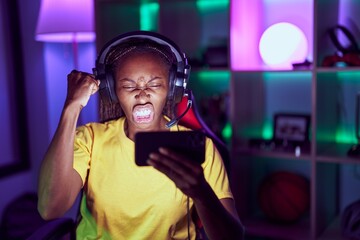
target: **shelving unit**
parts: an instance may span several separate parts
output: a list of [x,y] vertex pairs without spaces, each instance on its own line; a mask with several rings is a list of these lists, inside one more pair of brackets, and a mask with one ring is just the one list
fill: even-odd
[[[326,32],[329,28],[339,24],[345,25],[353,31],[357,40],[360,40],[360,17],[358,16],[359,4],[357,0],[278,0],[274,1],[262,0],[160,0],[144,1],[96,0],[96,18],[98,46],[100,47],[113,36],[126,31],[143,29],[157,31],[170,37],[187,53],[193,68],[189,87],[193,89],[198,104],[203,99],[216,95],[227,95],[228,119],[232,127],[232,137],[229,143],[232,153],[231,182],[239,214],[247,230],[247,237],[257,239],[335,239],[341,239],[340,221],[343,210],[349,204],[360,198],[360,159],[348,157],[346,152],[356,141],[354,130],[355,110],[355,94],[360,91],[360,67],[321,67],[324,57],[334,53],[335,49]],[[257,191],[263,178],[275,170],[286,170],[301,174],[309,180],[310,188],[310,210],[295,224],[281,225],[268,221],[260,209],[257,197]],[[279,22],[289,22],[299,27],[307,37],[308,49],[307,59],[313,63],[309,68],[298,70],[289,68],[273,69],[264,64],[260,56],[258,47],[261,34],[270,26]],[[308,151],[302,151],[299,157],[294,152],[256,149],[249,146],[249,139],[272,139],[273,115],[278,112],[302,113],[311,115],[310,147]],[[202,60],[207,49],[215,44],[221,44],[224,48],[224,41],[227,49],[228,66],[211,66]]]
[[[231,85],[233,137],[232,181],[240,215],[250,230],[249,235],[274,239],[341,239],[340,221],[342,212],[347,205],[359,198],[359,194],[352,193],[349,189],[349,184],[355,189],[360,189],[359,178],[348,169],[359,169],[359,159],[348,157],[346,153],[352,144],[356,143],[354,130],[355,110],[355,96],[360,90],[359,72],[360,68],[356,67],[336,68],[338,67],[325,68],[321,66],[324,57],[332,54],[336,51],[325,31],[337,24],[342,24],[350,28],[349,22],[358,23],[360,19],[353,11],[359,4],[355,1],[290,1],[255,1],[234,1],[231,14],[231,47],[237,44],[239,38],[247,36],[248,30],[246,21],[239,16],[242,12],[252,15],[250,21],[257,23],[254,28],[258,30],[250,33],[253,42],[246,46],[234,48],[239,52],[232,53],[237,59],[232,58],[232,78]],[[277,169],[277,167],[306,176],[310,182],[310,210],[299,222],[286,227],[267,221],[259,210],[256,192],[263,177]],[[309,57],[314,64],[307,70],[270,69],[263,64],[260,58],[251,59],[251,63],[245,63],[246,55],[238,58],[237,53],[250,52],[256,56],[261,32],[278,21],[290,22],[300,27],[307,37],[309,46]],[[309,113],[311,117],[311,150],[297,158],[294,153],[249,149],[248,140],[254,138],[269,138],[269,129],[272,125],[272,115],[278,111],[283,112]],[[262,9],[257,19],[256,9]],[[288,11],[279,12],[284,6]],[[240,169],[254,169],[249,172]],[[279,11],[275,16],[271,11]],[[278,164],[274,159],[283,162]],[[243,59],[243,63],[236,60]],[[244,22],[239,24],[240,19]]]

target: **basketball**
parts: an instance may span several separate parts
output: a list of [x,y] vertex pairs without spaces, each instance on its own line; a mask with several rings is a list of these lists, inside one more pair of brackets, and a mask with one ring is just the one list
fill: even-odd
[[292,223],[296,221],[308,211],[310,202],[310,192],[309,181],[304,177],[295,173],[284,171],[278,171],[271,174],[264,178],[259,187],[258,196],[259,204],[260,208],[266,217],[271,221],[282,223]]

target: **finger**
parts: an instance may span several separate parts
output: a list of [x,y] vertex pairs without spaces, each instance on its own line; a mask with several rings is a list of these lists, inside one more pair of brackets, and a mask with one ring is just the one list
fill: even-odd
[[153,166],[162,172],[166,174],[166,173],[170,173],[174,169],[179,167],[181,167],[176,165],[178,164],[174,164],[174,160],[170,159],[167,157],[159,153],[151,153],[149,156],[149,164]]
[[83,72],[79,71],[75,69],[73,69],[70,73],[69,75],[82,75]]
[[93,74],[89,74],[92,78],[96,79],[96,76]]
[[194,164],[199,165],[201,164],[195,163],[194,162],[196,161],[193,161],[187,157],[178,152],[173,151],[170,149],[162,147],[160,147],[159,150],[160,153],[166,156],[167,156],[175,161],[184,165],[188,168],[194,168]]
[[86,74],[86,77],[92,80],[92,81],[98,88],[100,85],[100,80],[96,79],[94,75],[92,74]]
[[99,89],[99,85],[97,81],[96,81],[92,84],[92,88],[91,95],[95,94]]
[[174,163],[174,159],[169,159],[165,156],[159,153],[152,153],[147,163],[152,166],[156,169],[161,172],[174,182],[177,187],[187,195],[189,194],[192,195],[193,189],[205,180],[203,176],[201,165],[200,167],[201,169],[195,171],[191,169],[184,168],[184,165],[176,165],[179,163]]
[[85,76],[91,77],[89,78],[93,79],[93,80],[99,87],[100,83],[100,80],[96,79],[95,75],[93,74],[83,72],[82,73],[87,75]]
[[87,73],[81,72],[74,69],[74,70],[71,71],[67,76],[68,81],[74,82],[75,83],[83,81],[83,79],[87,77],[88,76],[90,75]]
[[[200,165],[200,169],[196,170],[197,167],[195,166],[190,167],[182,164],[188,160],[182,158],[182,160],[178,161],[175,160],[175,159],[160,153],[153,153],[149,155],[151,161],[152,160],[149,164],[153,166],[157,169],[165,174],[169,177],[173,179],[177,176],[181,176],[181,179],[187,178],[188,179],[192,179],[198,172],[203,170],[202,169]],[[180,159],[178,156],[176,157]]]
[[190,183],[195,183],[197,178],[202,175],[203,175],[203,169],[200,163],[196,162],[191,159],[189,159],[189,156],[186,156],[178,152],[172,151],[171,149],[165,148],[159,148],[159,153],[166,157],[167,159],[171,159],[172,160],[168,162],[164,162],[164,164],[166,164],[177,174],[187,179]]

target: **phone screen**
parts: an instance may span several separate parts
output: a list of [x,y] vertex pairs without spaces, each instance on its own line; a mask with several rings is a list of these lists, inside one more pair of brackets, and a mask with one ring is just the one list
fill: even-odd
[[145,166],[149,165],[146,162],[148,158],[150,153],[157,152],[160,147],[164,147],[169,148],[180,153],[184,155],[190,159],[199,163],[203,163],[205,159],[205,134],[199,131],[179,131],[175,132],[169,131],[160,131],[158,132],[138,132],[135,136],[135,163],[139,166]]

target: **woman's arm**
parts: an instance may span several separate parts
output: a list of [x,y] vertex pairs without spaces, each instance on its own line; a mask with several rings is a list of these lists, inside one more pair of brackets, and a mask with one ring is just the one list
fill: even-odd
[[97,91],[99,82],[94,79],[89,74],[73,71],[68,76],[68,93],[57,129],[44,157],[40,170],[38,189],[38,209],[42,217],[47,220],[60,217],[68,210],[70,209],[82,187],[82,180],[79,174],[73,168],[73,160],[74,142],[76,126],[81,109],[86,105],[91,95]]
[[238,216],[235,206],[234,200],[230,198],[225,198],[219,200],[209,185],[203,187],[203,193],[199,194],[200,198],[193,199],[197,213],[202,222],[206,233],[209,239],[244,239],[244,228]]

